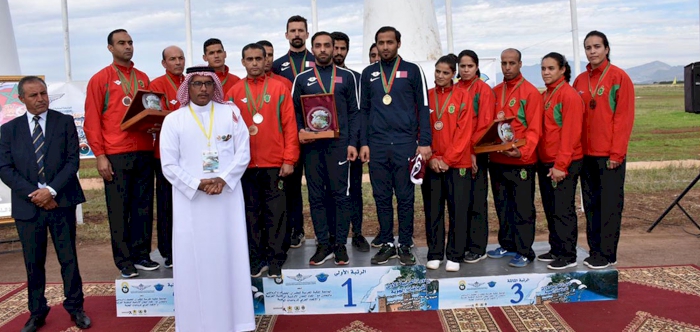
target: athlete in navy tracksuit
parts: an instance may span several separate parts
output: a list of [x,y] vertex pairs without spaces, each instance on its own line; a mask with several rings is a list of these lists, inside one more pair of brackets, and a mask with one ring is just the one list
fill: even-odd
[[[290,48],[288,53],[275,60],[272,66],[272,72],[285,78],[293,83],[296,75],[314,65],[315,58],[312,53],[307,50],[305,43],[309,36],[307,20],[300,16],[296,15],[288,18],[285,36],[289,40]],[[294,173],[288,176],[285,182],[286,186],[285,191],[287,195],[287,207],[288,233],[286,237],[286,245],[295,248],[301,247],[305,239],[303,221],[303,206],[301,190],[301,177],[302,179],[304,149],[302,145],[301,149],[299,161],[295,168]]]
[[[430,120],[425,79],[419,66],[401,59],[398,55],[401,34],[392,27],[384,27],[379,29],[375,37],[382,60],[369,66],[362,72],[360,89],[361,93],[361,147],[360,155],[363,161],[372,160],[369,164],[370,176],[380,227],[379,238],[383,244],[380,250],[372,259],[372,264],[384,264],[391,258],[398,256],[402,265],[415,265],[415,258],[411,252],[413,229],[415,188],[410,179],[408,160],[418,152],[426,161],[430,158],[431,133]],[[392,193],[396,193],[399,228],[399,251],[393,246],[393,218]]]
[[[350,160],[357,157],[357,148],[349,142],[357,140],[357,126],[358,100],[354,75],[349,70],[338,67],[332,62],[333,44],[330,34],[322,31],[315,34],[312,38],[313,52],[317,55],[315,68],[311,68],[299,74],[295,79],[292,92],[299,131],[310,131],[304,118],[305,114],[301,96],[332,93],[335,99],[339,137],[335,139],[319,139],[311,142],[301,141],[305,146],[305,160],[304,164],[308,190],[308,196],[312,220],[317,240],[317,252],[310,260],[310,265],[319,265],[335,255],[335,264],[344,265],[348,263],[348,257],[345,245],[348,236],[352,203],[349,191]],[[331,236],[335,237],[335,244],[331,243]],[[335,218],[328,218],[329,214]],[[329,193],[332,199],[328,199]]]
[[[370,251],[369,244],[362,233],[363,213],[362,178],[363,168],[363,164],[360,158],[355,159],[357,160],[351,162],[350,189],[350,194],[352,202],[351,224],[352,228],[352,246],[362,252],[366,252]],[[333,61],[338,66],[350,70],[354,75],[356,82],[356,89],[359,97],[359,91],[360,73],[346,67],[345,62],[349,48],[349,37],[344,33],[338,31],[330,33],[334,43],[334,48]],[[357,147],[358,152],[360,148],[359,135],[359,124],[356,129],[357,131],[357,140],[349,143]]]

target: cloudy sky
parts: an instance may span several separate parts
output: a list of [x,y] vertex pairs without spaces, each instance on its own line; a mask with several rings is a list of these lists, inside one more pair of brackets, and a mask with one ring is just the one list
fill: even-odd
[[[625,68],[657,60],[673,65],[683,65],[700,60],[699,1],[693,0],[638,1],[626,0],[578,0],[579,37],[581,42],[588,31],[596,29],[605,32],[610,38],[613,63]],[[185,49],[184,0],[122,0],[118,1],[68,0],[73,80],[84,81],[112,61],[106,46],[106,37],[111,30],[122,28],[128,29],[135,43],[134,63],[153,78],[164,73],[160,63],[161,50],[172,43]],[[453,0],[454,50],[473,49],[482,57],[497,57],[503,48],[516,47],[522,51],[524,65],[536,64],[543,55],[551,51],[557,51],[572,59],[569,0]],[[211,36],[222,39],[229,54],[227,64],[234,70],[240,70],[240,48],[250,42],[266,39],[274,43],[277,57],[289,47],[284,37],[286,19],[295,13],[311,19],[310,0],[278,0],[266,2],[232,0],[228,1],[192,0],[192,26],[195,63],[201,62],[202,42]],[[60,0],[9,0],[22,74],[44,74],[49,82],[65,80]],[[364,0],[318,0],[319,30],[344,31],[350,36],[351,45],[348,61],[354,63],[366,62],[366,52],[362,47]],[[433,0],[443,48],[447,52],[445,26],[445,0]],[[387,18],[386,25],[391,25],[391,18]]]

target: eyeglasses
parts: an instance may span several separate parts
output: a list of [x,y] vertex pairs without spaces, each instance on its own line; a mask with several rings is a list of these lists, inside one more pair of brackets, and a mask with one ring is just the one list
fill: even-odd
[[199,89],[201,89],[202,86],[204,86],[208,89],[212,87],[213,87],[214,83],[213,81],[208,81],[204,82],[200,81],[190,82],[190,86]]

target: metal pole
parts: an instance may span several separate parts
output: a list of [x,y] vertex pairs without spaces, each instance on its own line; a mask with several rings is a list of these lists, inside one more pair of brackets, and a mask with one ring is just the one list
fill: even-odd
[[193,66],[193,56],[192,35],[191,12],[190,0],[185,0],[185,8],[186,42],[186,46],[187,54],[186,63],[188,67]]
[[451,0],[447,0],[445,1],[446,13],[446,29],[447,41],[448,53],[454,53],[453,37],[452,14],[452,2]]
[[62,22],[64,38],[64,61],[66,80],[67,82],[71,82],[72,80],[71,61],[70,48],[69,27],[68,16],[67,0],[61,0],[62,16]]
[[313,29],[312,33],[315,33],[319,31],[318,28],[318,17],[317,4],[317,0],[311,0],[312,18],[312,29]]
[[581,70],[580,65],[580,47],[578,30],[577,13],[577,9],[576,0],[570,0],[570,4],[572,33],[573,46],[574,60],[574,72],[572,77],[576,77],[580,74]]

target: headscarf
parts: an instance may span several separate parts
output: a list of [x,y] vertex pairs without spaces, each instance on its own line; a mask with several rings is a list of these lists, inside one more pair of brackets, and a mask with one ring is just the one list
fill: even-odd
[[178,89],[177,97],[181,105],[184,106],[190,102],[189,87],[190,82],[193,76],[197,75],[202,76],[207,76],[213,79],[215,87],[214,94],[212,100],[218,103],[224,104],[224,95],[221,83],[217,76],[214,69],[205,65],[200,65],[188,68],[187,67],[185,79]]

